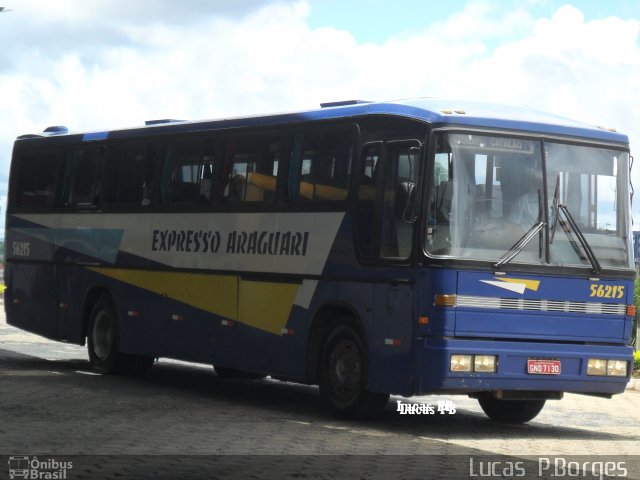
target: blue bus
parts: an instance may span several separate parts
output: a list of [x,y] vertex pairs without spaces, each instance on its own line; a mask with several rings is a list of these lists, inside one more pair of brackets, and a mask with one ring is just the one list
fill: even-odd
[[623,134],[536,112],[485,104],[422,99],[392,102],[349,101],[329,103],[314,111],[208,121],[156,120],[135,128],[72,134],[64,127],[48,127],[42,134],[21,135],[14,143],[6,224],[6,315],[9,324],[53,339],[87,346],[90,363],[97,372],[145,371],[159,356],[213,365],[218,375],[249,378],[269,377],[318,385],[322,399],[337,416],[368,416],[384,408],[390,395],[461,394],[476,398],[487,415],[495,421],[521,423],[534,419],[548,399],[559,399],[567,392],[607,397],[623,392],[631,374],[634,269],[630,225],[630,159],[628,138]]

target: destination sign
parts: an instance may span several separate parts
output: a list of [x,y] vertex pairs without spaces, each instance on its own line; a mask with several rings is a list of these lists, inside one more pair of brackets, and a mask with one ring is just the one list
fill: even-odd
[[464,134],[451,134],[449,136],[452,148],[471,148],[479,150],[484,150],[523,153],[533,153],[534,149],[534,142],[532,141],[510,137],[499,137]]

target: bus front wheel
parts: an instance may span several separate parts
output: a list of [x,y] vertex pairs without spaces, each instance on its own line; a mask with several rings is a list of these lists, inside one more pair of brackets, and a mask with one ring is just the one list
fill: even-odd
[[502,400],[487,396],[477,398],[482,409],[489,418],[495,421],[503,423],[510,423],[514,424],[525,423],[531,420],[537,416],[545,405],[545,400]]
[[366,390],[367,375],[368,371],[365,348],[361,338],[357,331],[348,324],[344,322],[338,324],[331,332],[325,342],[321,352],[319,385],[321,397],[337,417],[356,417],[361,418],[368,417],[381,413],[388,401],[389,395]]

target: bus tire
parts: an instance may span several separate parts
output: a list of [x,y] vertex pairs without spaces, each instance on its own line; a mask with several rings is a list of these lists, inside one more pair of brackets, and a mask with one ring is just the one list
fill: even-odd
[[490,396],[484,396],[477,399],[482,409],[489,418],[495,421],[503,423],[518,424],[525,423],[531,420],[537,416],[545,405],[545,400],[502,400],[496,399]]
[[93,306],[89,317],[88,332],[88,340],[87,344],[90,364],[95,371],[105,374],[114,373],[118,370],[119,364],[119,330],[115,310],[111,301],[108,296],[102,295]]
[[368,370],[366,350],[363,341],[357,331],[346,322],[339,322],[330,333],[325,341],[321,351],[319,384],[321,397],[323,401],[336,416],[342,418],[368,418],[381,413],[388,402],[389,394],[368,391],[366,387]]

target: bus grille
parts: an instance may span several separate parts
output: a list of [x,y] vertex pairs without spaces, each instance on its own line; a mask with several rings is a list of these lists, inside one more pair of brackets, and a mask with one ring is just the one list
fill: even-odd
[[456,301],[456,307],[469,307],[493,309],[520,310],[534,311],[579,313],[613,315],[625,315],[626,311],[626,305],[620,304],[609,304],[589,302],[577,302],[545,300],[503,298],[489,297],[458,295]]

